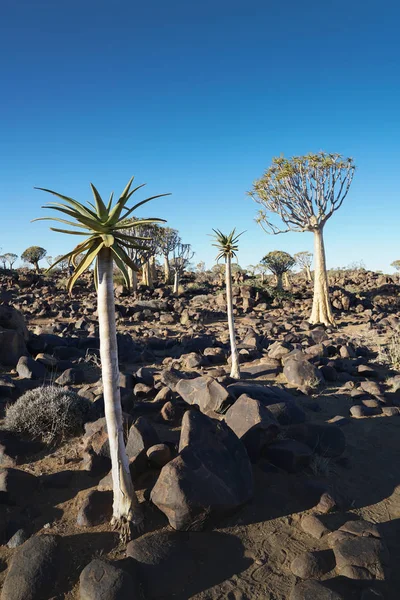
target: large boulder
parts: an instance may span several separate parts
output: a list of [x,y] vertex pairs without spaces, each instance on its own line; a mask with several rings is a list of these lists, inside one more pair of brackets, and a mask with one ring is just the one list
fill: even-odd
[[305,422],[305,414],[303,410],[297,406],[292,395],[277,385],[262,385],[255,383],[251,383],[238,381],[228,386],[227,390],[232,398],[237,399],[243,394],[247,394],[250,397],[262,403],[273,415],[280,425],[285,425]]
[[300,388],[305,387],[316,387],[323,382],[323,376],[321,371],[303,357],[296,356],[295,358],[285,361],[283,373],[286,378],[288,383]]
[[179,455],[163,468],[151,494],[151,500],[168,518],[171,526],[178,530],[201,529],[210,518],[217,518],[230,513],[251,499],[253,492],[253,477],[251,464],[244,445],[226,424],[212,419],[195,410],[186,411],[183,419]]
[[14,554],[2,589],[1,600],[39,600],[50,598],[54,589],[54,578],[57,567],[59,537],[52,535],[40,535],[31,538],[16,550]]
[[219,383],[213,378],[209,376],[202,376],[194,379],[181,379],[176,386],[176,392],[190,405],[197,404],[203,413],[216,412],[222,412],[231,403],[229,399],[229,392]]
[[264,446],[274,441],[279,431],[279,425],[272,414],[260,401],[256,400],[245,394],[243,394],[228,410],[224,417],[227,424],[243,442],[252,461],[256,461],[259,457],[261,451]]

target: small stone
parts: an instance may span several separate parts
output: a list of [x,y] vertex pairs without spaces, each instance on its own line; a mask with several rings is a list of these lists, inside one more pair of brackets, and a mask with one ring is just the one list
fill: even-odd
[[109,521],[112,516],[112,507],[113,495],[111,491],[105,491],[91,490],[84,499],[78,513],[77,520],[77,525],[81,527],[92,527]]
[[291,564],[291,570],[294,575],[303,579],[319,578],[333,569],[335,565],[335,560],[333,550],[327,550],[329,551],[306,552],[294,559]]
[[324,536],[331,532],[322,522],[317,516],[313,515],[307,515],[302,518],[301,523],[301,527],[303,531],[307,533],[316,539],[320,539]]
[[146,454],[148,459],[149,459],[150,463],[159,468],[161,468],[165,465],[172,460],[172,455],[171,450],[169,446],[165,444],[157,444],[152,446],[147,450]]
[[135,585],[133,580],[129,573],[120,568],[114,566],[105,561],[98,559],[94,559],[85,567],[81,573],[79,581],[79,600],[139,600],[140,596],[135,593]]
[[27,534],[26,530],[21,528],[13,535],[7,543],[7,547],[11,549],[15,548],[23,544],[29,537],[28,532]]

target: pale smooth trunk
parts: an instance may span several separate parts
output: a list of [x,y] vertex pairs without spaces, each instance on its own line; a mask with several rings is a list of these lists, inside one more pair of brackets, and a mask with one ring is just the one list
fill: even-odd
[[112,469],[113,491],[113,525],[124,530],[124,535],[128,534],[130,522],[139,527],[143,520],[142,513],[135,494],[130,472],[128,459],[125,447],[123,432],[123,424],[119,384],[119,373],[113,280],[113,263],[111,250],[103,247],[98,256],[98,313],[100,344],[100,350],[105,414],[108,436]]
[[171,277],[169,260],[168,255],[164,255],[164,277],[165,283],[169,283],[170,281],[170,277]]
[[227,312],[228,324],[231,349],[231,371],[230,376],[235,379],[240,379],[240,375],[239,356],[236,345],[234,321],[233,309],[232,292],[231,258],[228,255],[226,262],[226,290]]
[[154,255],[150,258],[149,264],[150,268],[150,270],[151,278],[153,282],[156,281],[157,277],[156,266],[156,259]]
[[178,271],[175,271],[174,276],[174,281],[173,292],[174,294],[178,294],[179,288],[179,275]]
[[310,317],[309,322],[313,324],[323,324],[327,326],[334,325],[335,323],[330,302],[328,280],[326,270],[326,262],[323,235],[323,229],[314,230],[314,244],[315,248],[314,255],[314,292],[312,312]]
[[128,273],[131,291],[134,293],[138,292],[137,291],[137,271],[134,270],[130,267],[128,267]]
[[312,276],[310,267],[307,266],[306,269],[306,281],[308,282],[312,282]]
[[280,274],[278,275],[277,273],[276,278],[276,286],[278,291],[283,291],[283,286],[282,275]]

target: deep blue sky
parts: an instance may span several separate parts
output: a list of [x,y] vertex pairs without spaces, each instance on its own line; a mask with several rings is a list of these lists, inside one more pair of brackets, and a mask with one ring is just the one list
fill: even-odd
[[214,252],[208,235],[212,228],[248,230],[241,240],[239,261],[242,266],[258,262],[265,253],[276,248],[288,251],[313,250],[311,233],[268,236],[253,222],[258,206],[244,194],[277,154],[293,155],[322,150],[354,156],[358,169],[348,198],[326,227],[327,258],[329,267],[342,266],[363,259],[368,268],[390,270],[389,263],[400,258],[399,238],[400,106],[400,9],[397,1],[357,0],[331,2],[290,0],[284,3],[261,0],[148,0],[144,2],[129,0],[4,0],[0,1],[0,248],[20,254],[28,245],[42,245],[54,256],[65,250],[77,239],[50,232],[46,223],[29,223],[44,212],[40,207],[48,198],[32,186],[50,187],[80,200],[90,199],[89,182],[93,181],[101,192],[120,191],[133,173],[139,183],[147,182],[147,195],[172,191],[170,198],[154,201],[148,215],[166,217],[170,226],[179,229],[184,241],[192,243],[198,260],[213,264]]

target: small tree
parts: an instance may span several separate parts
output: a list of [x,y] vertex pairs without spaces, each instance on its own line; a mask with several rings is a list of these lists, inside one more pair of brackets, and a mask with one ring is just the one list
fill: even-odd
[[264,283],[265,276],[268,270],[267,266],[261,262],[256,265],[255,266],[255,273],[261,276],[261,283]]
[[[396,260],[392,262],[390,266],[392,266],[396,271],[400,271],[400,260]],[[400,278],[400,272],[399,274],[399,280]]]
[[277,283],[277,289],[282,292],[283,288],[283,284],[282,281],[283,275],[287,273],[291,269],[295,263],[294,259],[291,255],[286,252],[282,251],[272,251],[265,256],[264,256],[260,263],[264,264],[276,277]]
[[9,265],[10,270],[12,269],[14,264],[18,258],[18,255],[13,253],[6,253],[4,256]]
[[43,247],[33,246],[28,248],[22,253],[21,258],[24,262],[34,265],[36,273],[40,273],[39,265],[39,261],[43,259],[46,256],[47,252]]
[[225,259],[226,269],[226,296],[228,325],[230,338],[231,352],[231,371],[230,376],[236,379],[240,379],[240,375],[239,356],[236,344],[235,333],[233,309],[232,288],[232,258],[237,258],[238,246],[238,240],[242,233],[236,234],[234,229],[228,235],[224,235],[221,231],[213,229],[215,235],[213,236],[215,241],[212,245],[216,247],[219,252],[216,258],[218,264],[220,259]]
[[[42,190],[61,198],[64,203],[53,203],[43,207],[56,210],[72,218],[68,221],[54,217],[44,217],[78,228],[78,231],[50,228],[54,231],[75,235],[82,235],[86,238],[70,252],[59,259],[58,264],[66,259],[74,265],[75,269],[67,284],[70,294],[79,277],[95,262],[94,275],[98,301],[97,308],[99,325],[100,349],[104,403],[112,469],[113,491],[113,512],[112,525],[120,530],[123,539],[130,537],[131,522],[138,527],[142,526],[143,516],[134,489],[130,473],[129,463],[124,442],[122,412],[120,397],[118,355],[113,277],[113,267],[114,261],[122,272],[125,282],[129,285],[127,266],[137,269],[126,252],[126,248],[140,246],[135,236],[125,234],[126,230],[132,230],[132,223],[129,218],[133,211],[146,202],[165,195],[152,196],[127,210],[126,205],[129,199],[141,186],[131,190],[132,178],[122,193],[118,201],[113,205],[113,193],[106,205],[96,188],[91,184],[95,204],[90,203],[86,206],[70,198],[46,189]],[[147,219],[134,222],[137,227],[162,219]],[[83,253],[83,257],[78,263],[75,259]]]
[[[334,320],[329,296],[323,233],[324,226],[333,213],[340,208],[350,188],[355,169],[352,158],[344,158],[338,154],[320,153],[290,158],[274,158],[271,166],[260,179],[256,181],[250,194],[257,203],[263,205],[256,220],[267,233],[277,234],[292,231],[302,232],[307,231],[313,232],[315,245],[314,258],[315,265],[314,274],[314,295],[312,312],[309,321],[313,323],[334,324]],[[278,215],[286,228],[281,229],[271,221],[270,213]]]
[[312,282],[311,266],[313,258],[313,254],[307,251],[303,251],[295,254],[294,257],[295,261],[299,268],[305,272],[307,282]]
[[6,264],[7,262],[6,255],[0,255],[0,264],[2,264],[3,269],[6,269]]
[[192,259],[195,253],[191,249],[191,245],[179,242],[175,248],[174,247],[172,264],[174,272],[174,280],[173,293],[177,294],[179,289],[179,282],[182,275]]

